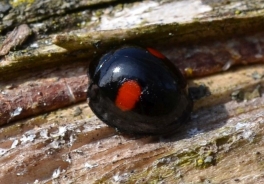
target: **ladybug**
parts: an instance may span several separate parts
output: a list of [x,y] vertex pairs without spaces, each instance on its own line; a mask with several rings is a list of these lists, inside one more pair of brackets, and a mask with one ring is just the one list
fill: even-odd
[[131,134],[156,135],[169,135],[175,132],[181,124],[189,120],[190,114],[192,110],[193,102],[188,93],[186,80],[178,68],[175,67],[164,55],[152,48],[144,48],[132,46],[127,46],[109,52],[101,57],[101,59],[93,61],[90,65],[88,74],[90,81],[88,89],[88,101],[91,109],[97,117],[110,126],[118,129],[119,131]]

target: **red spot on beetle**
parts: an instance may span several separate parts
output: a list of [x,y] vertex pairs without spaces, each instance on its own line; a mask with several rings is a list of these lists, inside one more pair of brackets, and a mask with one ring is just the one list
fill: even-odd
[[120,88],[119,88],[117,96],[115,101],[115,105],[119,108],[124,111],[127,111],[132,110],[139,99],[141,94],[141,88],[137,81],[131,80],[124,82]]
[[153,55],[158,58],[162,59],[166,59],[166,57],[158,51],[152,48],[147,48],[148,51]]

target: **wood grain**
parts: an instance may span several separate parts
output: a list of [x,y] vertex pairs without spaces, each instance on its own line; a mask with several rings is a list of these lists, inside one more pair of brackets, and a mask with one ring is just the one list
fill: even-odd
[[[88,1],[81,1],[74,4],[63,1],[10,1],[11,9],[4,12],[0,26],[2,33],[0,37],[1,44],[10,31],[20,24],[26,23],[33,30],[33,37],[25,42],[20,49],[11,51],[0,59],[0,164],[1,168],[0,179],[1,183],[147,183],[263,183],[263,134],[264,101],[263,92],[264,73],[263,60],[263,1],[197,1],[133,1],[126,3],[119,1]],[[170,137],[143,137],[120,134],[96,118],[86,102],[86,91],[89,80],[86,76],[88,63],[108,50],[124,44],[137,44],[143,46],[152,46],[161,51],[184,72],[188,79],[189,86],[205,85],[211,94],[195,101],[191,121],[181,127],[176,134]],[[19,10],[27,10],[25,15],[19,16]],[[44,12],[48,10],[51,12],[48,17]],[[240,94],[243,98],[235,98]]]

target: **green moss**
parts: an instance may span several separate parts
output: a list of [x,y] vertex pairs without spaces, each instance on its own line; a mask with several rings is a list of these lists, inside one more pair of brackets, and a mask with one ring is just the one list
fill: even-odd
[[196,161],[195,166],[198,168],[204,169],[205,168],[215,165],[216,163],[215,155],[211,152],[210,152],[208,153],[207,153],[203,155],[200,156]]
[[237,15],[241,14],[241,11],[240,10],[236,10],[235,13]]
[[[214,141],[204,146],[194,145],[194,149],[189,149],[184,151],[180,151],[170,150],[170,153],[164,152],[163,154],[148,158],[145,158],[146,162],[149,159],[157,161],[152,162],[148,167],[144,166],[142,167],[147,168],[142,171],[133,170],[132,168],[127,165],[132,165],[136,168],[138,168],[137,163],[140,163],[141,167],[144,161],[140,160],[136,162],[129,163],[124,167],[127,173],[123,173],[125,177],[121,175],[120,177],[122,181],[117,181],[120,183],[173,183],[182,181],[184,178],[184,173],[194,169],[205,169],[212,166],[216,165],[220,160],[226,160],[226,150],[221,149],[224,145],[234,148],[242,148],[247,144],[249,144],[248,140],[242,139],[238,139],[234,142],[230,141],[231,137],[225,136]],[[94,183],[111,183],[113,180],[113,175],[116,173],[122,173],[122,167],[118,167],[117,169],[111,171],[108,175],[101,178],[100,181]],[[255,157],[261,170],[263,168],[264,162],[262,158],[262,154],[257,152]],[[263,136],[256,136],[255,141],[250,144],[253,145],[259,143],[263,140]],[[128,166],[131,170],[127,169]]]
[[98,10],[96,11],[95,12],[95,16],[97,17],[101,17],[102,14],[103,16],[103,11],[102,10]]
[[201,156],[195,151],[190,150],[190,151],[183,152],[179,154],[174,153],[176,154],[169,155],[160,159],[156,162],[150,167],[144,171],[134,175],[129,179],[129,182],[133,183],[140,180],[138,179],[140,178],[144,178],[146,182],[142,181],[140,182],[145,183],[154,183],[158,183],[162,181],[166,181],[169,178],[176,178],[180,179],[182,176],[180,170],[181,168],[185,167],[194,166],[200,169],[203,169],[211,166],[215,164],[215,160],[213,155],[210,151],[205,154],[206,155]]
[[[180,179],[182,176],[181,171],[180,173],[181,168],[188,167],[196,167],[199,169],[203,169],[211,166],[215,164],[215,155],[210,149],[201,156],[196,150],[190,150],[179,153],[173,153],[169,155],[163,157],[152,163],[152,165],[146,169],[142,171],[137,173],[132,172],[130,173],[126,173],[127,177],[121,182],[129,183],[133,183],[137,182],[142,183],[151,183],[155,184],[156,183],[165,182],[169,179],[173,178]],[[112,180],[113,175],[109,174],[109,175],[102,178],[95,183],[103,183],[108,182]],[[197,151],[198,150],[203,148],[197,147]],[[133,165],[135,164],[137,163],[133,163]]]
[[24,4],[29,5],[33,4],[35,1],[36,0],[12,0],[8,2],[12,5],[13,9],[14,8],[18,6],[20,6]]

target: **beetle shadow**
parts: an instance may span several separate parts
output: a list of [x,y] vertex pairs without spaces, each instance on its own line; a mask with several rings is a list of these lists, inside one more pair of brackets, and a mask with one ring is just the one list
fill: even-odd
[[210,97],[211,93],[209,88],[205,85],[198,85],[193,83],[189,89],[189,91],[190,95],[194,102],[194,108],[195,110],[191,113],[190,120],[187,122],[182,124],[182,125],[174,134],[169,136],[165,136],[162,140],[164,142],[169,142],[176,141],[193,137],[199,134],[205,133],[219,128],[225,125],[227,120],[229,116],[227,111],[224,105],[225,102],[220,103],[216,104],[211,104],[211,106],[201,107],[199,108],[195,107],[200,101]]
[[[163,142],[165,143],[179,141],[179,140],[188,139],[195,136],[199,134],[202,134],[223,127],[226,123],[229,117],[229,116],[225,107],[223,104],[213,106],[199,109],[191,113],[191,116],[189,121],[179,125],[178,129],[172,134],[168,135],[158,136],[152,136],[151,140],[149,142],[153,143],[156,142]],[[146,136],[139,135],[139,136],[135,135],[131,135],[121,134],[123,136],[129,139],[137,139],[139,140]]]
[[[227,102],[223,99],[222,103],[214,104],[210,106],[196,108],[191,114],[190,120],[188,122],[184,123],[180,126],[178,130],[176,130],[174,134],[162,137],[161,141],[166,142],[171,142],[189,138],[196,136],[196,135],[204,133],[220,128],[225,125],[229,117],[229,115],[226,109],[224,103]],[[194,102],[195,107],[197,102],[198,104],[200,99],[206,98],[211,95],[211,93],[208,87],[204,85],[202,85],[192,84],[192,87],[189,87],[189,91],[190,95]]]
[[205,108],[200,109],[196,111],[192,112],[191,117],[189,122],[187,122],[180,127],[179,128],[173,135],[165,136],[163,137],[162,141],[165,142],[171,142],[190,138],[196,136],[196,135],[204,133],[220,128],[225,125],[227,120],[229,116],[225,107],[223,104],[222,104],[211,107]]
[[[191,114],[190,120],[186,122],[179,125],[179,127],[173,134],[160,136],[153,136],[151,140],[151,142],[172,142],[190,138],[196,136],[196,135],[204,133],[220,128],[225,125],[229,117],[229,115],[224,105],[225,101],[224,101],[220,104],[214,104],[210,106],[204,107],[199,108],[193,111]],[[199,103],[199,99],[205,98],[210,95],[209,87],[208,89],[207,86],[201,85],[191,85],[193,86],[189,88],[190,96],[194,99],[194,105],[196,104],[195,103]],[[145,136],[126,135],[122,135],[124,136],[131,139],[131,138],[138,139],[139,139]]]

